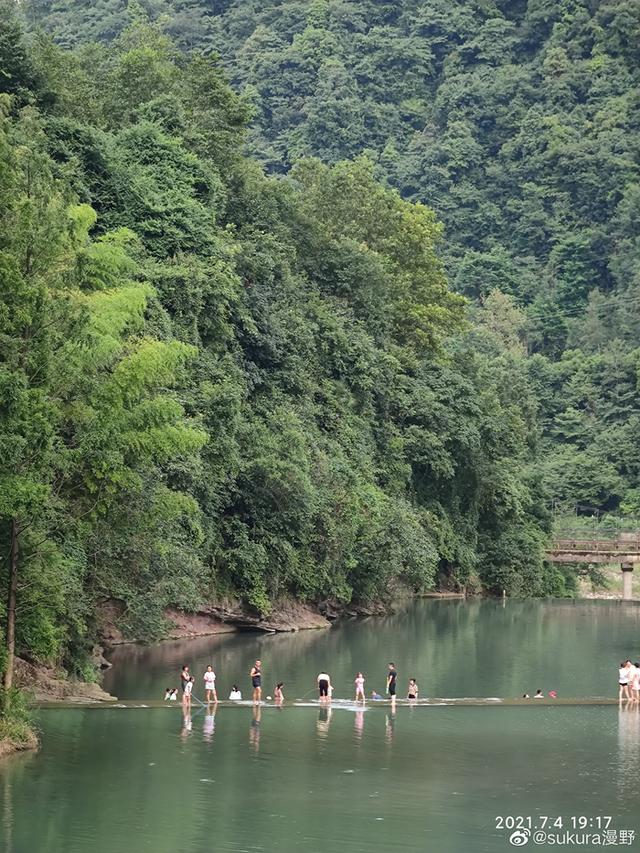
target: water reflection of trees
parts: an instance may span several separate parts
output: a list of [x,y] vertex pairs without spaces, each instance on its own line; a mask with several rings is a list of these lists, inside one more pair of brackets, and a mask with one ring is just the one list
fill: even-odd
[[373,689],[383,694],[388,661],[394,660],[399,666],[399,696],[405,695],[409,677],[417,677],[422,696],[519,696],[537,688],[558,690],[561,696],[610,695],[609,666],[614,678],[617,660],[608,661],[609,649],[626,648],[640,629],[640,607],[622,608],[618,602],[527,601],[507,600],[505,607],[498,601],[474,600],[460,601],[414,602],[393,616],[344,623],[329,630],[307,631],[281,635],[249,634],[224,635],[161,644],[151,647],[121,647],[113,653],[114,670],[108,674],[104,685],[124,697],[152,698],[177,679],[181,665],[187,660],[196,678],[196,696],[202,692],[202,674],[210,662],[216,669],[222,699],[235,681],[247,696],[249,667],[257,657],[263,660],[265,693],[271,693],[277,680],[285,681],[288,701],[314,693],[317,674],[324,667],[331,673],[336,697],[353,697],[355,673],[364,671],[368,696]]

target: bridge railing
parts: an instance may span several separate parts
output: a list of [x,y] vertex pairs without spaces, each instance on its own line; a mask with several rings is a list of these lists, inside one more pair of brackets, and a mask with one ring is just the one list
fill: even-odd
[[562,537],[554,538],[550,544],[550,550],[555,552],[612,553],[640,553],[640,532],[634,533],[623,533],[611,538],[587,538],[583,536],[569,536],[565,533]]

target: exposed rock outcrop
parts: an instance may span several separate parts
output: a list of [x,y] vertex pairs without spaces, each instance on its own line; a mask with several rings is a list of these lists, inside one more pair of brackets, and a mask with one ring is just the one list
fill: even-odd
[[65,701],[77,703],[91,703],[107,701],[111,701],[117,698],[104,691],[98,684],[91,682],[85,682],[70,678],[62,671],[34,664],[17,657],[15,664],[15,682],[16,686],[23,689],[38,702],[49,701]]

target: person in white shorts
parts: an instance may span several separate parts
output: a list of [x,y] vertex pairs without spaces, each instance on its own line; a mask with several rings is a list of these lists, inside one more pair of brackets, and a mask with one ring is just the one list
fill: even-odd
[[218,702],[216,688],[215,686],[216,676],[211,665],[209,665],[204,675],[204,680],[205,698],[207,702]]

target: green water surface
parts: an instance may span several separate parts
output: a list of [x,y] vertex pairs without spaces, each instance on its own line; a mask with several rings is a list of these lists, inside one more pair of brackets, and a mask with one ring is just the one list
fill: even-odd
[[[612,602],[500,602],[420,601],[393,617],[344,624],[327,631],[274,636],[245,634],[119,650],[104,685],[123,699],[157,699],[166,686],[177,684],[181,664],[188,662],[197,678],[195,695],[202,696],[201,675],[211,661],[224,699],[233,681],[249,696],[248,669],[257,656],[263,660],[266,694],[277,679],[285,682],[285,707],[220,707],[216,713],[195,703],[186,721],[180,707],[153,709],[58,709],[39,712],[43,748],[37,755],[18,757],[0,766],[0,850],[10,853],[84,853],[244,851],[379,851],[397,846],[406,851],[499,851],[512,849],[507,831],[496,829],[497,815],[558,818],[611,816],[610,828],[640,832],[640,709],[622,707],[418,707],[369,705],[363,712],[337,702],[331,710],[293,705],[296,699],[312,700],[316,674],[326,667],[331,674],[337,698],[350,697],[356,670],[364,671],[368,690],[382,691],[388,661],[397,663],[401,694],[410,676],[417,677],[423,696],[515,697],[538,688],[557,690],[560,696],[616,696],[618,659],[640,655],[639,606]],[[639,840],[625,849],[640,849]]]

